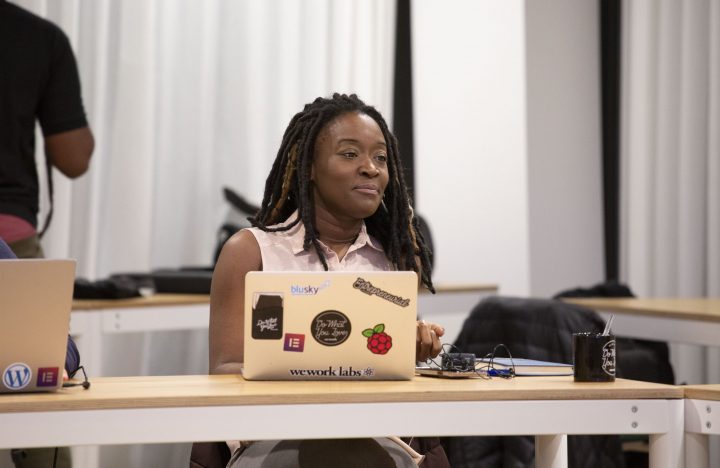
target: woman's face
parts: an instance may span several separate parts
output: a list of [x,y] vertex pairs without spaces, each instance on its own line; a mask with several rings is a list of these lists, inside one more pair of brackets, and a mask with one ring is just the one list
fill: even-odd
[[316,141],[311,176],[314,186],[314,197],[316,208],[323,208],[337,217],[350,217],[354,219],[363,219],[369,217],[378,209],[389,180],[387,148],[386,142],[379,126],[370,116],[354,111],[340,115],[328,123],[320,132]]

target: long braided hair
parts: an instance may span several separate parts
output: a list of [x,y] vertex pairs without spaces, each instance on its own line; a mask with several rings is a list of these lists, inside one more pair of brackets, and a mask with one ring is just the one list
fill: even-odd
[[[405,271],[411,270],[420,273],[422,283],[434,293],[431,277],[431,252],[427,246],[418,225],[418,221],[414,214],[402,171],[397,142],[380,113],[373,107],[367,105],[354,94],[348,95],[335,93],[331,98],[317,98],[293,117],[287,128],[266,183],[262,204],[257,214],[249,219],[253,225],[266,232],[287,231],[302,221],[305,230],[304,247],[307,251],[312,245],[327,272],[328,265],[319,243],[319,235],[315,226],[315,213],[312,184],[310,178],[316,140],[319,134],[326,125],[342,114],[356,112],[369,116],[377,123],[381,130],[387,145],[389,178],[383,201],[377,211],[365,220],[368,233],[380,241],[386,255],[398,270]],[[300,216],[284,226],[272,226],[287,220],[296,209]]]

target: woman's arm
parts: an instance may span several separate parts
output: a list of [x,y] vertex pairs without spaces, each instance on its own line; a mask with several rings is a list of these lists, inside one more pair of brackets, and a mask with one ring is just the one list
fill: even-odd
[[[444,327],[440,325],[422,320],[417,321],[416,346],[416,362],[422,362],[434,358],[442,351],[442,343],[440,339],[445,333]],[[423,288],[421,270],[422,272],[422,265],[419,257],[415,257],[417,266],[418,286],[419,290]]]
[[417,323],[416,346],[416,361],[422,362],[435,357],[442,351],[442,344],[440,338],[444,335],[445,331],[443,327],[437,324],[420,320]]
[[253,234],[248,231],[242,231],[230,237],[223,247],[213,274],[211,290],[209,332],[209,369],[211,374],[237,374],[241,371],[244,355],[244,305],[245,275],[250,271],[258,271],[262,269],[260,248]]

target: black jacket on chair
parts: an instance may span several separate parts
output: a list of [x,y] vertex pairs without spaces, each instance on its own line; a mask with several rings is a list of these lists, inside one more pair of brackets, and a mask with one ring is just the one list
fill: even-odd
[[[484,299],[474,308],[464,324],[455,344],[460,352],[474,353],[478,358],[491,353],[496,345],[502,343],[508,348],[514,357],[529,358],[548,361],[572,363],[572,332],[601,332],[605,324],[599,315],[587,308],[548,299],[531,299],[493,296]],[[443,440],[452,468],[530,468],[534,466],[534,436],[514,437],[463,437],[447,438]],[[568,436],[568,462],[570,468],[621,468],[625,467],[619,436]],[[502,351],[498,350],[497,357],[503,357]]]
[[[669,348],[667,342],[617,337],[616,348],[618,356],[617,377],[621,378],[674,385],[675,381],[674,373],[670,360]],[[562,291],[553,298],[625,297],[636,297],[627,285],[612,280],[586,288],[578,288]]]

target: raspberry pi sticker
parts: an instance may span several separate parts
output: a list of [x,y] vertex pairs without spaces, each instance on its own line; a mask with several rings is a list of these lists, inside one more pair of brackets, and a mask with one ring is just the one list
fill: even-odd
[[326,346],[336,346],[346,341],[350,335],[351,329],[351,324],[348,318],[342,312],[335,310],[326,310],[317,315],[313,320],[311,324],[311,333],[315,340],[319,343]]
[[372,328],[363,330],[362,335],[368,339],[367,344],[367,348],[374,354],[385,355],[392,347],[392,337],[385,332],[385,324],[378,324]]

